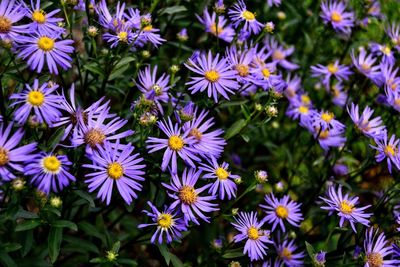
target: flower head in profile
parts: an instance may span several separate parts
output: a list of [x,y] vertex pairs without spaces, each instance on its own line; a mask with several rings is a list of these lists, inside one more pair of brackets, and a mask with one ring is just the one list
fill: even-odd
[[337,82],[331,86],[330,94],[332,97],[332,103],[335,104],[335,105],[343,108],[346,104],[348,100],[348,95],[347,91],[344,90],[343,85],[341,82]]
[[28,25],[31,32],[38,32],[39,34],[48,35],[61,34],[65,32],[65,29],[58,26],[57,23],[64,21],[62,18],[56,17],[60,10],[61,9],[57,9],[50,11],[52,12],[47,13],[41,8],[40,4],[41,0],[36,0],[36,3],[34,3],[34,0],[31,0],[31,9],[29,9],[27,15],[31,18],[32,22]]
[[386,135],[386,127],[383,122],[380,116],[371,119],[371,117],[374,112],[370,107],[366,106],[360,116],[359,110],[359,106],[351,102],[351,106],[346,108],[351,118],[354,123],[356,128],[366,136],[370,138],[379,139]]
[[391,258],[392,252],[392,248],[389,244],[388,240],[386,240],[386,236],[383,232],[378,235],[378,230],[375,231],[372,227],[366,231],[365,236],[364,245],[365,259],[365,263],[364,267],[394,267],[399,266],[400,260]]
[[14,120],[20,124],[24,124],[27,122],[29,115],[34,114],[39,123],[46,123],[51,126],[56,122],[61,115],[61,113],[59,109],[62,99],[56,92],[58,85],[51,83],[44,83],[40,85],[38,79],[35,79],[32,85],[26,84],[26,88],[20,93],[16,93],[11,95],[10,99],[13,100],[11,107],[18,107],[14,113]]
[[233,39],[235,35],[235,32],[231,25],[228,22],[224,16],[218,16],[218,24],[217,26],[216,13],[214,12],[210,15],[207,9],[205,9],[203,13],[203,17],[196,15],[196,16],[202,25],[203,24],[205,28],[205,31],[227,42],[232,42]]
[[200,161],[200,159],[197,155],[197,150],[190,146],[195,143],[196,139],[192,136],[189,135],[189,131],[182,132],[182,129],[176,123],[174,126],[172,122],[169,117],[168,122],[164,121],[157,122],[159,129],[168,137],[166,139],[162,138],[149,137],[149,138],[146,142],[150,153],[160,150],[165,149],[164,155],[162,161],[161,168],[164,172],[171,163],[171,171],[175,174],[177,171],[177,155],[184,160],[184,162],[194,168],[196,167],[193,161]]
[[9,181],[16,178],[15,172],[17,171],[23,173],[24,171],[24,163],[28,162],[32,159],[34,150],[36,149],[36,143],[31,143],[26,145],[20,146],[24,133],[23,129],[20,128],[12,134],[11,133],[13,127],[13,123],[10,123],[6,126],[1,120],[0,125],[0,176],[2,181]]
[[352,197],[347,194],[343,195],[342,190],[342,185],[337,188],[334,186],[330,186],[327,193],[326,197],[319,197],[324,201],[327,206],[321,206],[321,209],[328,210],[330,214],[336,213],[340,218],[339,226],[342,227],[346,221],[349,222],[354,232],[358,232],[356,230],[355,223],[359,223],[369,227],[369,219],[373,213],[365,213],[365,210],[371,206],[369,205],[362,207],[357,207],[358,203],[358,197]]
[[354,49],[351,53],[351,56],[353,64],[357,69],[358,71],[370,79],[375,83],[379,83],[380,75],[381,77],[380,70],[380,66],[378,65],[374,65],[377,59],[378,58],[374,58],[372,54],[368,55],[366,50],[365,49],[361,49],[358,56],[355,54]]
[[220,58],[218,53],[214,59],[210,50],[207,54],[201,53],[195,62],[189,58],[185,66],[199,76],[190,77],[191,81],[185,84],[191,86],[187,89],[193,94],[199,91],[202,92],[206,90],[208,97],[213,98],[217,104],[219,96],[220,95],[229,100],[228,93],[233,95],[239,87],[239,85],[236,80],[236,71],[232,69],[225,58]]
[[228,200],[236,196],[237,186],[233,180],[241,177],[233,174],[229,171],[229,164],[225,162],[218,164],[217,160],[213,157],[210,158],[212,159],[208,159],[208,164],[201,164],[202,166],[198,168],[206,173],[202,178],[209,179],[214,179],[215,181],[210,188],[209,191],[213,195],[217,195],[221,200],[225,199],[225,194]]
[[156,243],[161,244],[165,242],[170,244],[172,241],[180,239],[182,236],[182,232],[187,230],[185,222],[183,218],[176,210],[169,207],[165,207],[161,213],[154,204],[149,201],[147,203],[151,210],[152,211],[143,210],[144,213],[151,219],[152,223],[142,224],[138,225],[138,228],[151,227],[155,227],[156,229],[150,240],[151,243]]
[[267,5],[271,7],[274,6],[280,6],[281,2],[281,0],[267,0]]
[[256,212],[241,212],[233,218],[236,220],[232,224],[240,233],[234,236],[234,242],[237,243],[245,240],[244,253],[247,253],[251,261],[262,260],[267,253],[267,244],[274,244],[270,239],[270,232],[267,230],[262,230],[262,227],[265,221],[258,221],[256,214]]
[[354,12],[347,12],[345,3],[341,1],[336,1],[326,0],[321,3],[321,9],[322,11],[321,16],[325,24],[330,24],[335,31],[342,34],[348,35],[351,31],[351,29],[354,25]]
[[239,0],[238,3],[234,4],[230,10],[229,8],[228,14],[230,18],[233,23],[233,26],[237,28],[239,27],[239,25],[243,24],[243,29],[248,32],[250,33],[257,34],[261,31],[264,25],[258,21],[257,22],[256,15],[256,14],[248,10],[246,5],[243,0]]
[[55,74],[59,74],[59,68],[66,70],[71,68],[72,59],[69,54],[70,54],[74,51],[74,47],[71,45],[75,42],[69,39],[60,41],[58,35],[46,35],[37,33],[29,36],[20,36],[17,41],[18,43],[18,51],[17,55],[21,58],[28,61],[27,63],[31,69],[41,74],[45,63],[50,73]]
[[353,73],[352,72],[348,66],[342,65],[339,64],[339,60],[336,60],[336,61],[325,66],[321,64],[317,64],[316,66],[311,66],[312,75],[310,76],[320,78],[321,82],[324,84],[325,88],[329,89],[330,87],[331,78],[333,77],[339,80],[339,81],[348,80],[349,76]]
[[16,25],[16,23],[23,19],[26,14],[26,10],[22,3],[18,1],[14,0],[2,0],[0,4],[0,41],[5,40],[3,41],[9,40],[13,41],[18,39],[20,35],[29,32],[27,25]]
[[400,140],[396,138],[397,137],[393,134],[388,141],[388,135],[386,131],[383,137],[384,138],[380,137],[375,139],[376,146],[370,145],[373,149],[377,150],[377,154],[375,156],[376,162],[380,162],[386,159],[388,167],[389,172],[391,173],[392,171],[392,163],[398,169],[396,170],[400,170],[400,163],[399,144]]
[[145,180],[143,176],[145,173],[143,170],[145,166],[142,159],[139,154],[133,154],[134,148],[131,144],[124,145],[117,142],[115,143],[105,142],[103,146],[98,145],[96,150],[93,150],[90,156],[92,164],[84,164],[83,167],[94,170],[85,175],[89,190],[89,193],[99,189],[97,196],[108,205],[110,203],[114,184],[115,184],[121,196],[127,205],[131,204],[133,200],[137,198],[137,192],[142,190],[142,185],[139,183]]
[[[159,35],[160,29],[156,28],[151,24],[150,24],[146,26],[141,29],[143,30],[138,33],[137,33],[140,37],[136,38],[135,45],[141,47],[146,44],[150,42],[153,46],[157,47],[167,40],[165,40]],[[150,14],[147,15],[150,16]]]
[[172,178],[170,184],[162,183],[164,187],[171,191],[167,194],[175,201],[169,207],[173,209],[177,207],[181,210],[187,223],[191,221],[199,226],[200,223],[198,219],[199,218],[208,223],[210,218],[205,215],[205,213],[209,213],[218,210],[217,204],[210,202],[216,199],[216,196],[212,195],[201,195],[201,193],[208,189],[211,185],[210,183],[199,188],[195,187],[198,180],[201,174],[201,170],[196,171],[195,169],[191,168],[189,170],[185,168],[180,179],[176,173],[171,173]]
[[286,49],[283,45],[279,44],[273,37],[269,37],[265,38],[264,42],[266,46],[271,52],[272,59],[274,63],[279,65],[285,69],[291,71],[299,68],[300,67],[296,64],[291,62],[287,59],[294,51],[294,47],[293,46]]
[[272,232],[279,225],[282,231],[286,233],[285,221],[293,226],[299,227],[300,223],[303,219],[300,209],[301,204],[299,204],[292,200],[286,195],[281,199],[276,198],[273,193],[265,196],[265,200],[266,204],[259,205],[263,209],[266,214],[265,221],[272,224]]
[[335,119],[335,115],[331,112],[327,111],[322,111],[318,112],[314,112],[312,115],[312,125],[317,129],[322,129],[323,131],[329,129],[334,129],[338,131],[339,132],[343,132],[345,129],[345,125]]
[[31,176],[31,182],[37,186],[39,190],[49,195],[51,191],[56,193],[62,190],[72,182],[76,180],[74,176],[70,172],[70,168],[72,164],[65,155],[58,155],[53,153],[49,153],[41,152],[33,159],[31,163],[27,164],[24,170],[25,175]]
[[320,128],[314,128],[312,131],[313,136],[317,139],[322,149],[326,150],[327,151],[331,147],[339,147],[343,146],[346,141],[346,137],[344,137],[344,131],[335,128],[331,128],[324,130]]
[[297,252],[296,252],[298,248],[294,241],[295,240],[285,240],[281,243],[279,243],[275,245],[278,256],[283,263],[287,266],[302,266],[303,264],[303,258],[305,257],[305,253],[303,251]]
[[387,26],[385,30],[387,35],[388,35],[391,40],[392,43],[397,50],[400,51],[400,25],[395,23],[393,23],[388,26]]
[[370,49],[373,55],[380,56],[381,56],[383,64],[384,63],[395,64],[396,60],[396,59],[392,50],[389,45],[383,44],[373,43],[373,42],[369,44]]

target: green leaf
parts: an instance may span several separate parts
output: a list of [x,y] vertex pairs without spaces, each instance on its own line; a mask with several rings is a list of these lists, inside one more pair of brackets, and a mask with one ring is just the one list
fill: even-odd
[[38,214],[27,211],[23,209],[21,209],[15,214],[15,218],[33,219],[39,218]]
[[225,135],[225,139],[227,140],[233,137],[239,133],[240,133],[241,130],[247,125],[247,121],[243,119],[239,119],[241,120],[236,121],[227,131]]
[[33,230],[31,230],[23,233],[24,237],[23,244],[22,252],[21,252],[23,257],[24,257],[28,254],[32,247],[33,243]]
[[93,208],[95,208],[95,204],[93,199],[87,192],[80,190],[74,190],[73,192],[77,195],[84,199],[88,202],[90,207]]
[[0,252],[0,262],[4,264],[5,267],[17,267],[17,265],[14,261],[8,254],[4,252]]
[[175,267],[183,267],[183,264],[181,260],[175,255],[171,253],[170,252],[170,257],[172,265]]
[[60,141],[63,136],[65,131],[65,127],[61,127],[60,129],[59,127],[49,139],[47,145],[48,150],[51,151],[58,145]]
[[118,253],[120,248],[121,243],[119,242],[121,241],[116,241],[118,242],[115,242],[111,250],[116,253]]
[[305,241],[306,249],[308,253],[308,255],[309,255],[311,259],[313,259],[315,254],[314,247],[313,249],[312,245]]
[[105,236],[101,233],[100,233],[98,228],[91,224],[85,221],[78,224],[80,230],[81,230],[87,234],[87,235],[96,237],[100,239],[104,243],[106,243]]
[[[99,250],[96,245],[92,244],[94,243],[80,238],[69,236],[64,236],[63,240],[67,242],[74,250],[70,249],[72,251],[76,251],[82,253],[87,251],[99,254]],[[68,246],[65,246],[65,250],[66,248]]]
[[84,65],[84,69],[85,69],[94,74],[98,74],[100,77],[104,77],[104,75],[103,70],[99,67],[97,63],[91,63],[93,64],[88,64]]
[[54,227],[59,228],[68,228],[74,231],[78,231],[78,228],[76,224],[72,222],[64,220],[59,220],[52,223],[53,228]]
[[48,243],[49,255],[52,263],[53,263],[57,260],[59,253],[61,245],[62,239],[62,228],[52,227],[50,230],[48,238]]
[[8,252],[12,252],[18,250],[22,248],[22,245],[18,243],[7,243],[3,245],[2,246],[3,250],[8,253]]
[[166,244],[160,244],[162,245],[158,245],[158,247],[162,256],[163,256],[165,260],[167,265],[169,265],[171,259],[170,255],[171,255],[169,252],[168,248]]
[[130,67],[129,64],[125,64],[127,65],[124,65],[118,68],[115,68],[111,73],[108,80],[110,81],[119,77],[122,76],[123,73]]
[[15,230],[16,232],[20,231],[24,231],[36,228],[37,227],[42,224],[41,223],[39,220],[28,220],[16,226]]
[[237,248],[235,249],[227,250],[222,256],[223,258],[228,259],[236,258],[244,256],[243,251],[243,249],[241,248]]
[[185,6],[175,6],[166,8],[160,10],[159,15],[167,14],[169,15],[181,12],[186,12],[187,10]]

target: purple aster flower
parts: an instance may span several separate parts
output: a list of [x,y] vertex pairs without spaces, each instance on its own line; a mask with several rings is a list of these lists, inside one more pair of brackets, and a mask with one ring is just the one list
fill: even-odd
[[85,144],[87,145],[88,153],[90,153],[89,151],[105,143],[105,141],[116,140],[132,135],[135,132],[131,130],[127,130],[121,133],[114,134],[119,130],[128,122],[127,120],[117,117],[112,118],[111,120],[106,123],[105,121],[110,118],[110,114],[108,114],[109,108],[104,108],[99,112],[95,109],[91,110],[87,112],[87,116],[83,116],[79,117],[79,126],[75,127],[71,141],[72,145],[76,147]]
[[178,212],[174,211],[171,207],[165,207],[161,213],[149,200],[147,203],[151,209],[151,211],[142,210],[153,222],[151,223],[138,225],[138,228],[151,227],[156,227],[156,230],[152,236],[150,242],[153,243],[157,242],[161,244],[165,242],[170,243],[174,240],[179,240],[182,236],[182,232],[187,230],[183,217],[179,216]]
[[365,49],[361,49],[359,54],[357,58],[353,50],[351,53],[352,62],[359,72],[361,73],[370,79],[375,83],[379,83],[380,75],[380,66],[373,66],[375,63],[377,59],[372,56],[373,55],[368,55]]
[[131,44],[133,40],[135,37],[131,30],[131,26],[128,24],[122,24],[117,27],[116,27],[115,31],[111,31],[103,34],[103,39],[108,43],[109,43],[111,48],[115,48],[119,45],[126,45]]
[[264,221],[259,222],[256,215],[256,212],[251,212],[249,213],[245,212],[241,212],[233,218],[236,220],[232,224],[240,233],[234,236],[234,242],[237,243],[246,240],[243,253],[245,254],[247,253],[251,261],[258,260],[262,260],[267,253],[267,244],[274,244],[270,239],[270,231],[260,229],[264,225]]
[[301,97],[297,96],[293,98],[292,98],[286,112],[286,115],[293,119],[297,120],[298,118],[300,121],[300,125],[305,128],[306,128],[310,131],[313,132],[312,121],[312,115],[316,112],[313,108],[310,102],[305,102],[301,100]]
[[19,51],[17,55],[24,60],[28,59],[27,62],[31,69],[41,74],[45,61],[50,73],[54,74],[58,74],[58,68],[60,67],[65,70],[71,68],[72,58],[68,55],[74,51],[73,40],[58,40],[58,37],[49,35],[50,36],[37,34],[29,36],[21,36],[17,39]]
[[360,223],[368,227],[369,225],[369,219],[373,213],[366,213],[363,211],[372,205],[368,205],[363,207],[355,207],[358,203],[358,197],[350,197],[348,193],[343,196],[342,191],[342,186],[340,185],[337,189],[333,186],[330,186],[327,193],[327,197],[319,197],[324,201],[327,206],[321,206],[321,209],[328,210],[330,215],[336,212],[340,219],[339,226],[343,227],[345,221],[349,222],[354,232],[358,232],[356,230],[355,223]]
[[359,107],[353,103],[351,103],[351,108],[347,107],[347,110],[351,118],[354,123],[356,128],[360,131],[366,136],[370,138],[381,139],[386,133],[386,128],[380,116],[370,120],[371,117],[374,112],[375,111],[371,109],[367,105],[360,116],[359,114]]
[[265,199],[266,205],[260,205],[261,208],[263,208],[266,215],[264,219],[267,223],[272,223],[272,230],[273,232],[278,224],[283,232],[286,232],[286,227],[285,229],[284,221],[296,227],[300,227],[300,223],[303,219],[300,209],[301,204],[299,204],[292,200],[286,195],[281,199],[276,198],[272,192],[270,195],[265,195]]
[[149,154],[159,150],[165,149],[161,167],[162,171],[165,171],[171,162],[171,171],[176,174],[177,170],[177,155],[184,160],[186,164],[190,165],[193,169],[196,167],[193,161],[200,161],[200,158],[196,157],[197,150],[191,146],[197,141],[193,136],[189,136],[189,132],[185,131],[182,135],[182,131],[178,124],[173,125],[169,117],[168,124],[166,121],[158,122],[158,126],[161,130],[168,138],[166,139],[151,137],[146,141]]
[[400,163],[399,144],[400,140],[395,138],[397,137],[393,134],[388,143],[388,136],[386,131],[382,138],[376,139],[375,140],[376,146],[369,145],[374,149],[378,151],[375,157],[376,161],[379,162],[383,161],[386,158],[387,163],[390,174],[392,171],[392,162],[399,171],[400,169]]
[[199,91],[202,92],[207,90],[208,97],[213,97],[215,102],[217,103],[219,94],[229,100],[228,93],[233,94],[240,87],[236,80],[236,71],[231,69],[230,65],[226,63],[228,59],[220,58],[218,53],[214,59],[210,50],[207,55],[202,54],[197,58],[196,62],[190,59],[185,64],[186,67],[200,76],[201,77],[191,77],[191,81],[186,84],[191,86],[187,89],[193,94]]
[[210,33],[218,38],[230,43],[233,39],[235,35],[235,31],[234,30],[225,18],[224,16],[218,16],[218,27],[216,24],[217,20],[216,19],[217,14],[214,11],[210,17],[210,15],[207,9],[205,9],[203,13],[203,17],[201,17],[197,15],[196,16],[200,22],[204,25],[205,29],[206,32]]
[[335,117],[333,113],[331,112],[326,111],[322,111],[320,112],[314,112],[312,115],[312,126],[319,130],[322,129],[322,131],[329,129],[334,129],[338,131],[339,132],[343,132],[345,129],[345,125],[333,118]]
[[226,53],[226,57],[229,63],[232,67],[237,73],[237,81],[243,84],[251,84],[254,79],[251,75],[252,69],[252,62],[254,54],[254,49],[244,49],[242,50],[234,45],[229,48],[227,48]]
[[32,21],[29,25],[28,24],[30,32],[38,32],[40,35],[53,36],[64,33],[65,29],[58,26],[57,23],[64,20],[61,18],[57,18],[56,16],[60,11],[60,9],[56,9],[50,12],[51,13],[46,13],[40,6],[40,0],[36,0],[36,5],[33,0],[31,0],[31,6],[32,10],[28,9],[28,14]]
[[272,53],[272,59],[274,63],[279,65],[285,69],[291,71],[299,68],[299,66],[287,60],[287,57],[294,53],[294,48],[293,46],[287,49],[286,49],[275,40],[275,38],[271,37],[267,37],[264,41],[264,42],[266,46]]
[[340,81],[347,80],[352,73],[352,72],[348,66],[342,65],[339,64],[339,60],[337,60],[333,63],[331,63],[326,66],[319,64],[316,65],[311,67],[312,73],[312,77],[319,77],[321,81],[328,90],[330,86],[331,77],[334,77]]
[[36,143],[32,143],[18,147],[22,140],[24,133],[23,129],[19,128],[13,135],[10,135],[13,126],[10,122],[6,128],[2,121],[0,123],[0,174],[1,180],[5,181],[9,181],[17,177],[15,175],[13,172],[16,171],[23,173],[24,172],[23,163],[31,160],[33,151],[36,149]]
[[22,4],[18,1],[12,0],[2,0],[0,4],[0,40],[14,40],[18,39],[20,35],[28,32],[27,25],[14,25],[22,19],[23,19],[26,14],[26,10]]
[[282,260],[286,267],[287,266],[302,266],[303,264],[303,260],[301,260],[305,257],[305,253],[301,251],[302,252],[294,252],[296,251],[298,247],[297,246],[294,242],[294,240],[284,240],[280,245],[279,243],[275,245],[277,251],[278,257]]
[[179,206],[181,211],[182,211],[187,224],[190,220],[196,224],[199,225],[198,217],[205,221],[209,223],[209,218],[204,213],[212,212],[218,210],[217,204],[209,202],[216,199],[215,195],[200,196],[200,194],[211,186],[211,183],[196,189],[195,186],[201,174],[201,170],[196,171],[195,169],[191,168],[188,171],[186,167],[180,179],[176,173],[171,173],[172,178],[170,184],[162,183],[164,187],[171,191],[168,195],[175,200],[174,201],[169,208],[173,209]]
[[125,24],[125,15],[124,11],[125,7],[125,3],[121,4],[118,0],[115,15],[111,15],[110,11],[109,11],[107,3],[105,0],[101,0],[98,4],[94,6],[96,12],[99,18],[99,24],[106,29],[113,31],[117,31],[118,27],[119,27],[124,24]]
[[387,34],[391,40],[392,43],[397,50],[400,51],[400,25],[398,24],[393,23],[387,27],[386,28],[385,30]]
[[59,110],[62,99],[60,96],[55,94],[58,84],[44,83],[39,86],[39,80],[35,79],[32,86],[28,84],[24,85],[27,87],[20,93],[16,93],[11,95],[10,99],[15,101],[11,105],[10,107],[19,106],[14,113],[14,120],[21,124],[25,124],[28,119],[29,115],[33,112],[37,119],[39,123],[46,123],[51,127],[55,121],[56,122],[61,115],[61,113]]
[[254,34],[258,34],[262,29],[264,25],[258,21],[256,19],[256,14],[248,10],[247,9],[246,5],[243,0],[238,0],[238,3],[234,4],[230,10],[229,8],[228,15],[229,15],[234,27],[237,29],[242,22],[244,23],[243,28],[246,31]]
[[194,141],[191,145],[199,155],[204,156],[212,156],[218,158],[223,151],[224,147],[227,144],[222,136],[224,131],[220,129],[212,130],[209,129],[214,125],[214,118],[205,119],[209,112],[204,110],[202,110],[198,115],[198,110],[196,106],[194,113],[194,116],[192,120],[184,123],[182,128],[184,132],[189,132],[189,136],[194,137]]
[[289,100],[292,98],[294,98],[301,89],[301,79],[300,77],[296,75],[293,77],[289,74],[286,79],[287,88],[286,89],[284,92],[284,94]]
[[195,112],[197,112],[197,108],[193,102],[191,101],[190,101],[183,107],[178,107],[178,111],[175,111],[176,117],[179,123],[191,121],[195,116],[196,115]]
[[141,191],[142,185],[138,182],[146,180],[142,176],[146,173],[141,169],[144,169],[143,159],[137,154],[133,154],[134,147],[130,144],[125,145],[120,144],[118,140],[115,144],[106,141],[103,146],[97,145],[97,149],[92,151],[90,158],[92,160],[92,164],[84,164],[83,167],[95,170],[94,171],[85,175],[88,180],[84,181],[88,184],[89,192],[92,192],[100,187],[97,197],[109,204],[111,199],[114,183],[115,183],[120,194],[128,206],[137,196],[136,191]]
[[345,176],[349,173],[349,169],[347,165],[344,164],[339,162],[340,163],[336,163],[333,167],[333,171],[336,176]]
[[279,93],[283,93],[283,91],[287,88],[287,84],[286,83],[283,79],[282,75],[277,73],[276,66],[274,63],[268,63],[266,64],[261,64],[252,70],[252,74],[254,78],[255,78],[253,82],[257,85],[263,88],[264,91],[271,89],[276,92]]
[[321,251],[316,254],[315,253],[314,260],[317,266],[324,267],[326,262],[326,253],[325,251]]
[[392,248],[389,243],[386,239],[385,235],[383,232],[378,235],[378,230],[374,231],[371,227],[365,234],[364,246],[365,258],[365,263],[364,267],[374,267],[378,266],[383,267],[394,267],[399,266],[400,260],[392,259],[383,259],[387,256],[391,256],[392,252]]
[[186,28],[182,28],[177,35],[178,40],[179,40],[183,42],[187,41],[188,39],[187,29]]
[[345,106],[348,99],[348,95],[346,91],[343,90],[343,84],[340,82],[333,84],[330,91],[330,93],[332,96],[332,101],[336,106],[343,107]]
[[[399,69],[392,64],[391,64],[387,62],[383,62],[380,64],[381,74],[381,79],[382,79],[381,83],[383,83],[387,97],[390,98],[393,93],[400,90],[400,77],[397,76],[398,72]],[[382,84],[378,84],[379,86]]]
[[31,176],[31,182],[37,186],[39,190],[49,195],[51,191],[52,192],[59,192],[69,185],[71,182],[76,180],[74,176],[70,174],[70,167],[72,164],[65,155],[58,155],[51,153],[40,152],[29,164],[25,166],[24,171],[25,175]]
[[328,0],[321,3],[321,7],[322,11],[321,16],[325,24],[330,24],[336,32],[347,35],[351,33],[351,29],[354,25],[354,13],[345,11],[346,7],[345,3],[338,1],[332,1]]
[[169,99],[168,91],[171,87],[169,83],[170,76],[164,73],[157,80],[157,64],[151,72],[151,67],[146,67],[144,71],[140,71],[139,74],[137,85],[140,91],[145,95],[146,99],[150,99],[155,102],[160,113],[163,114],[163,109],[161,103],[168,103]]
[[[144,27],[143,26],[142,32],[139,33],[140,37],[137,40],[139,48],[140,47],[147,43],[150,43],[156,47],[157,47],[167,40],[161,38],[160,34],[157,32],[160,32],[160,30],[156,28],[154,28],[151,24]],[[141,41],[140,41],[143,37],[143,45]]]
[[206,173],[202,178],[209,179],[214,179],[215,181],[210,188],[209,191],[213,195],[217,195],[221,200],[225,200],[225,193],[228,200],[229,200],[233,197],[236,197],[236,193],[237,187],[235,183],[231,180],[240,178],[240,176],[232,174],[229,170],[228,172],[229,164],[225,162],[221,163],[223,164],[218,164],[217,160],[213,157],[210,158],[212,159],[208,159],[208,164],[201,164],[202,166],[198,168]]
[[387,45],[383,45],[375,43],[370,43],[369,45],[371,52],[375,55],[383,56],[382,57],[382,62],[386,62],[390,64],[394,64],[396,60],[394,56],[394,54],[390,47]]
[[274,6],[280,6],[281,2],[281,0],[267,0],[267,5],[271,7]]

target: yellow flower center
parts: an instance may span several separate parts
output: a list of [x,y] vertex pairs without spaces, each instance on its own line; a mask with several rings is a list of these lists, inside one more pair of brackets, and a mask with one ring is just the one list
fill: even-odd
[[55,174],[59,172],[61,165],[61,161],[56,158],[58,157],[54,156],[48,156],[43,159],[43,166],[46,172],[49,172]]
[[329,130],[323,130],[325,131],[321,131],[319,137],[319,139],[324,139],[328,138],[329,134]]
[[84,139],[85,143],[89,145],[89,146],[93,148],[96,147],[97,144],[102,144],[104,141],[106,137],[104,133],[99,129],[98,129],[95,128],[90,130],[85,134]]
[[183,185],[179,191],[179,197],[181,201],[185,204],[191,205],[195,203],[197,199],[197,193],[196,193],[194,188],[190,186],[186,185]]
[[143,29],[143,31],[147,32],[152,30],[153,29],[152,25],[147,25],[149,26],[145,26]]
[[0,16],[0,33],[8,33],[11,29],[12,25],[12,21],[8,18],[4,16]]
[[400,106],[400,98],[398,98],[394,100],[394,102],[396,106]]
[[238,74],[242,77],[247,77],[249,74],[249,66],[245,64],[239,64],[235,66],[235,68],[238,72]]
[[327,66],[328,71],[332,74],[334,74],[338,71],[338,67],[336,66],[332,63]]
[[249,228],[248,229],[247,234],[249,238],[250,239],[254,240],[258,240],[260,236],[259,233],[258,229],[256,227],[252,226]]
[[189,135],[194,137],[196,140],[200,141],[202,138],[202,134],[197,128],[193,128],[190,132]]
[[217,71],[213,70],[211,70],[206,72],[205,73],[205,77],[208,81],[213,82],[215,82],[219,80],[220,76],[220,75]]
[[158,216],[157,220],[158,226],[163,227],[161,228],[167,229],[171,227],[173,223],[172,215],[167,213],[162,213]]
[[390,55],[391,51],[391,49],[387,46],[385,46],[381,48],[381,51],[386,55]]
[[283,258],[289,260],[292,258],[292,252],[286,247],[284,248],[283,249],[280,255],[282,259]]
[[311,103],[311,100],[309,96],[307,95],[301,95],[301,101],[305,104],[307,105]]
[[169,148],[175,151],[179,151],[183,148],[184,144],[184,141],[182,137],[175,135],[173,135],[169,138],[168,143]]
[[250,21],[254,20],[255,18],[255,14],[247,10],[246,10],[242,13],[242,17],[247,20]]
[[383,258],[381,254],[377,252],[371,252],[366,256],[367,262],[368,263],[370,267],[382,267],[383,265]]
[[289,213],[288,209],[284,206],[280,205],[276,207],[275,211],[277,216],[283,219],[284,219],[288,218],[289,214]]
[[262,73],[265,78],[269,78],[271,74],[270,70],[268,68],[264,68],[262,71]]
[[342,18],[341,13],[340,15],[337,11],[333,11],[331,15],[331,20],[334,22],[338,23],[342,21]]
[[334,114],[329,112],[324,112],[323,114],[322,112],[321,119],[324,121],[328,123],[334,118]]
[[4,148],[0,147],[0,167],[6,165],[9,161],[8,151]]
[[[213,23],[210,27],[210,29],[211,33],[215,35],[219,35],[223,33],[224,29],[221,27],[219,25],[217,29],[217,27],[215,23]],[[218,33],[217,31],[218,30]]]
[[310,109],[306,106],[300,106],[298,109],[299,113],[303,114],[307,114],[309,110]]
[[126,31],[122,31],[118,33],[118,38],[120,42],[125,42],[126,44],[127,40],[128,34]]
[[364,71],[368,71],[372,68],[371,67],[370,65],[366,63],[362,63],[361,66],[361,67]]
[[392,147],[394,146],[388,145],[384,148],[384,153],[388,156],[394,156],[396,149],[397,148]]
[[124,174],[124,170],[121,164],[117,162],[113,162],[109,164],[107,168],[107,173],[111,179],[117,180],[120,179],[123,175]]
[[37,22],[38,23],[42,24],[46,22],[45,12],[42,10],[35,10],[32,14],[32,20]]
[[345,214],[351,214],[353,211],[354,205],[350,204],[348,201],[344,200],[340,203],[340,211]]
[[229,172],[223,168],[221,167],[220,167],[216,169],[215,172],[215,173],[219,180],[226,180],[228,178],[229,174]]
[[162,94],[162,90],[161,86],[158,85],[158,84],[154,84],[152,88],[157,96],[160,96]]
[[27,101],[33,106],[40,106],[44,103],[45,99],[45,95],[42,92],[38,91],[32,91],[28,93]]
[[275,50],[272,55],[272,58],[275,60],[281,60],[285,58],[284,52],[283,54],[280,50]]
[[44,37],[40,37],[37,43],[39,48],[42,50],[46,52],[53,50],[55,42],[54,41],[54,40],[46,36],[42,36]]

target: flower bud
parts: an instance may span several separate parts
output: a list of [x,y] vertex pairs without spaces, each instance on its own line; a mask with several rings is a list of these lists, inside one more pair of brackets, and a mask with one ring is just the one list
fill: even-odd
[[13,187],[14,191],[20,191],[24,189],[25,187],[26,181],[22,178],[21,177],[14,179],[11,183],[12,185],[12,189]]
[[265,32],[269,33],[273,33],[273,32],[275,28],[275,24],[272,22],[268,22],[266,23],[264,28]]
[[94,26],[89,26],[87,30],[87,34],[91,37],[94,37],[98,35],[98,28]]
[[60,208],[62,204],[62,201],[60,197],[56,196],[52,197],[50,199],[50,205],[55,208]]
[[255,174],[255,180],[256,178],[257,182],[262,183],[266,182],[268,179],[268,175],[266,171],[262,170],[257,170],[259,171],[255,171],[254,176]]
[[111,251],[107,251],[106,254],[106,259],[111,262],[115,261],[117,259],[118,255],[116,252]]

